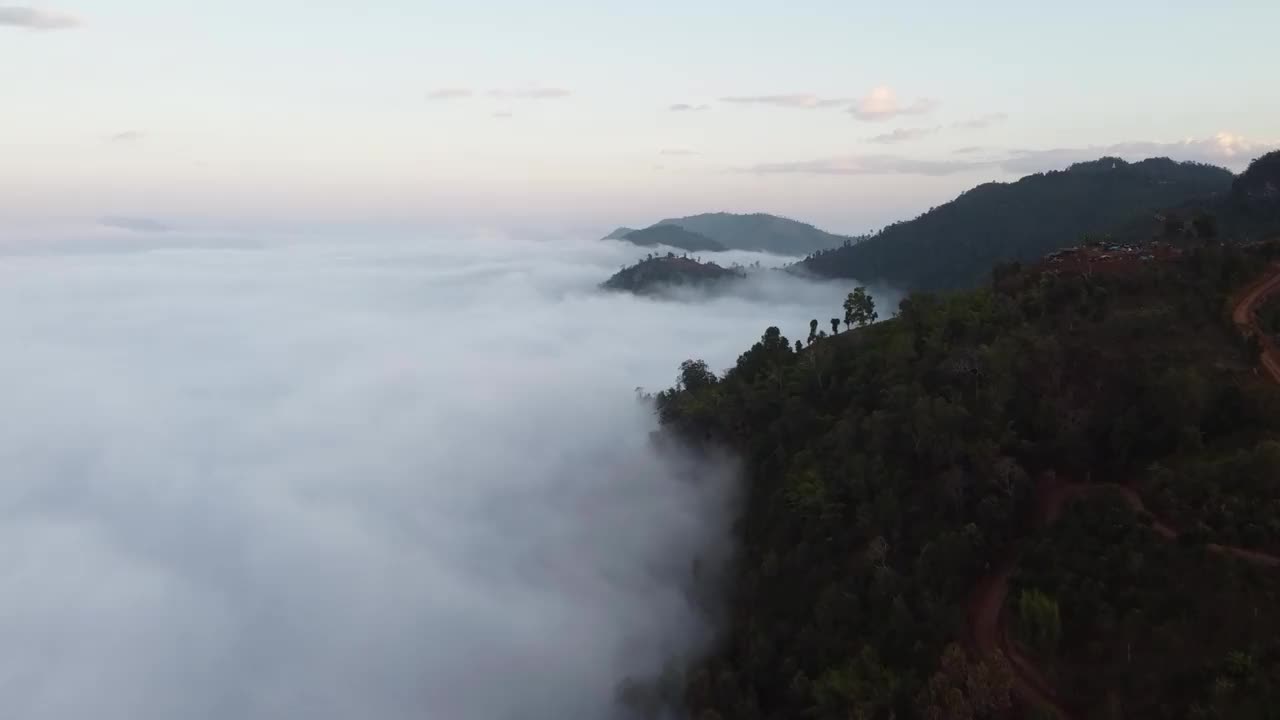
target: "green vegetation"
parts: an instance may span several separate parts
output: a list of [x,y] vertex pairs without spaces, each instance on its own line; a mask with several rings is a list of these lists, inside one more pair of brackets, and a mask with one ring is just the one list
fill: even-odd
[[1016,605],[1017,628],[1019,639],[1043,657],[1052,657],[1056,652],[1062,635],[1060,610],[1056,599],[1036,589],[1030,589],[1020,592]]
[[1223,453],[1177,458],[1169,464],[1155,464],[1148,470],[1144,491],[1153,512],[1201,540],[1242,547],[1259,549],[1280,554],[1280,444],[1273,440],[1263,440],[1255,444],[1242,442],[1243,447],[1226,449]]
[[860,328],[877,321],[879,317],[873,299],[867,292],[865,287],[859,287],[849,294],[843,304],[845,312],[844,321],[847,328],[855,324]]
[[965,288],[980,285],[997,262],[1035,261],[1051,251],[1078,244],[1082,237],[1110,232],[1113,227],[1193,199],[1227,194],[1233,184],[1230,171],[1210,166],[1154,158],[1133,164],[1114,158],[1104,158],[1075,165],[1064,171],[1031,175],[1013,183],[987,183],[968,191],[961,196],[910,221],[895,223],[862,242],[848,242],[841,247],[816,253],[801,264],[800,269],[821,277],[854,278],[868,282],[882,282],[905,289],[926,290]]
[[650,255],[637,263],[622,269],[601,285],[603,289],[644,294],[658,294],[676,287],[713,288],[745,277],[745,271],[737,267],[725,268],[711,262],[701,262],[687,256],[668,253],[664,255]]
[[[671,242],[680,238],[672,236],[662,243],[693,251],[712,249],[732,249],[761,251],[784,255],[798,256],[841,245],[851,238],[825,232],[805,223],[762,213],[752,214],[710,213],[663,220],[646,230],[675,226],[714,242],[717,247],[693,246]],[[639,241],[645,239],[643,232],[620,227],[604,239],[622,239],[639,244],[653,244]]]
[[1057,652],[1042,654],[1063,697],[1068,697],[1081,718],[1274,718],[1280,695],[1280,570],[1259,568],[1188,543],[1164,540],[1117,495],[1076,502],[1044,536],[1034,540],[1020,563],[1015,583],[1024,592],[1056,598],[1061,608],[1061,640]]
[[[1008,601],[1014,639],[1050,665],[1050,676],[1083,717],[1168,718],[1203,717],[1266,718],[1280,680],[1280,605],[1272,588],[1280,578],[1205,549],[1194,532],[1173,543],[1155,533],[1123,503],[1076,503],[1049,532],[1034,530],[1036,479],[1049,472],[1084,481],[1156,478],[1160,468],[1194,468],[1228,459],[1264,472],[1271,458],[1266,441],[1280,441],[1280,389],[1253,374],[1255,356],[1229,323],[1228,298],[1280,254],[1277,245],[1241,247],[1205,245],[1167,262],[1135,263],[1129,272],[1093,275],[1001,268],[991,287],[944,296],[917,293],[903,301],[894,318],[826,338],[811,321],[807,346],[800,350],[773,326],[721,376],[695,360],[682,366],[679,384],[655,398],[664,429],[697,448],[727,444],[745,461],[746,502],[738,527],[742,553],[730,594],[725,643],[686,677],[685,704],[697,720],[1010,717],[1012,684],[1008,662],[969,653],[968,605],[976,584],[1020,547],[1027,548]],[[1232,528],[1276,521],[1275,492],[1254,475],[1216,489],[1216,502],[1242,508]],[[845,314],[850,326],[870,322],[855,294]],[[1122,168],[1110,186],[1123,189],[1131,170]],[[1203,173],[1205,168],[1175,166],[1176,172]]]

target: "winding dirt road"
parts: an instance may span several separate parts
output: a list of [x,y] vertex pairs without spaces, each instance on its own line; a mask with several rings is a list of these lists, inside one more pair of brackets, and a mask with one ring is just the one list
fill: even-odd
[[1273,265],[1264,277],[1247,288],[1242,294],[1233,311],[1233,321],[1245,336],[1254,336],[1258,338],[1262,349],[1261,365],[1271,376],[1274,381],[1280,383],[1280,353],[1277,349],[1275,343],[1258,325],[1256,315],[1257,307],[1269,297],[1280,289],[1280,265]]
[[[1014,671],[1013,692],[1024,704],[1041,708],[1060,720],[1071,720],[1073,716],[1042,672],[1010,641],[1004,617],[1010,579],[1016,566],[1017,557],[1009,557],[979,582],[972,593],[968,611],[969,629],[973,646],[983,656],[1004,655]],[[1059,479],[1051,474],[1039,479],[1035,492],[1034,520],[1037,528],[1048,528],[1059,518],[1064,508],[1075,499],[1106,493],[1119,493],[1135,511],[1150,516],[1152,530],[1165,540],[1176,540],[1179,534],[1175,529],[1149,513],[1140,495],[1132,487],[1111,483],[1080,483]],[[1275,382],[1280,383],[1280,352],[1257,324],[1256,309],[1267,298],[1280,291],[1280,264],[1272,266],[1264,277],[1245,289],[1233,309],[1233,321],[1242,333],[1258,337],[1262,349],[1261,364]],[[1258,551],[1214,543],[1207,546],[1210,551],[1267,567],[1280,567],[1280,557]]]

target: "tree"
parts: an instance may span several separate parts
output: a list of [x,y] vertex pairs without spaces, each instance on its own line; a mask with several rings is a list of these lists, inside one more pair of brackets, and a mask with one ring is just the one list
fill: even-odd
[[831,318],[832,335],[838,334],[838,329],[840,322],[838,318]]
[[1208,213],[1202,211],[1196,215],[1192,221],[1192,226],[1197,237],[1201,240],[1207,242],[1216,238],[1217,234],[1217,222],[1216,217]]
[[1051,655],[1056,651],[1061,635],[1061,623],[1058,603],[1054,598],[1038,590],[1031,589],[1022,591],[1018,600],[1018,627],[1023,638],[1032,648],[1045,655]]
[[696,392],[701,388],[713,385],[718,381],[714,373],[710,371],[706,362],[702,360],[694,360],[690,359],[681,363],[680,367],[679,386],[692,392]]
[[918,713],[929,720],[955,720],[962,719],[985,720],[1007,716],[1012,707],[1013,672],[1003,654],[999,653],[985,660],[972,659],[957,645],[951,644],[944,650],[939,669],[929,680],[916,699]]
[[860,286],[848,295],[844,303],[845,315],[844,321],[847,327],[855,324],[859,327],[863,327],[878,320],[878,313],[876,312],[874,299],[868,294],[865,287]]
[[811,345],[817,337],[818,325],[818,321],[815,319],[811,319],[809,326],[810,326],[808,341]]
[[803,345],[801,341],[796,339],[795,344],[795,349],[797,353],[801,352],[803,349]]

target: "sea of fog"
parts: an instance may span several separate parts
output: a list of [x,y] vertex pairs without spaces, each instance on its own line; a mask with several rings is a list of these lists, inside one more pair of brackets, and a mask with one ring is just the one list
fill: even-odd
[[[121,232],[81,240],[0,243],[0,514],[0,717],[30,720],[298,720],[552,720],[626,717],[614,700],[620,679],[656,674],[667,659],[703,650],[713,630],[686,590],[691,565],[725,561],[736,482],[732,462],[674,457],[648,441],[656,421],[634,391],[672,385],[680,361],[696,356],[723,370],[773,323],[792,339],[808,335],[808,319],[834,317],[848,288],[770,276],[729,297],[685,304],[600,293],[594,285],[647,251],[611,242],[447,235],[327,239],[196,238]],[[735,252],[715,260],[778,265],[783,259]]]

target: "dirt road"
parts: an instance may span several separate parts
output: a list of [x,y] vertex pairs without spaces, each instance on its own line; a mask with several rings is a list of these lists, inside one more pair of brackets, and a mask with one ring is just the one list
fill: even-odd
[[1259,305],[1280,289],[1280,266],[1273,265],[1267,275],[1247,288],[1242,294],[1233,311],[1233,321],[1243,334],[1258,337],[1262,349],[1261,364],[1275,382],[1280,383],[1280,351],[1272,339],[1257,325],[1256,312]]
[[[1071,720],[1072,715],[1041,671],[1009,640],[1004,615],[1010,580],[1017,563],[1015,557],[1003,562],[979,582],[972,593],[968,610],[969,627],[973,646],[982,656],[1005,655],[1014,671],[1014,693],[1025,703],[1047,711],[1060,720]],[[1068,503],[1076,499],[1103,493],[1119,493],[1136,512],[1149,515],[1141,497],[1132,487],[1110,483],[1085,483],[1069,482],[1050,475],[1038,480],[1035,501],[1035,525],[1039,528],[1049,527],[1057,520]],[[1273,294],[1280,292],[1280,265],[1273,265],[1265,276],[1242,293],[1233,310],[1233,320],[1242,333],[1258,337],[1262,348],[1261,364],[1275,382],[1280,383],[1280,351],[1258,326],[1255,313],[1258,306]],[[1249,549],[1215,544],[1206,546],[1212,552],[1232,556],[1264,567],[1280,567],[1280,557]],[[1168,541],[1177,540],[1178,531],[1152,515],[1152,531]]]

